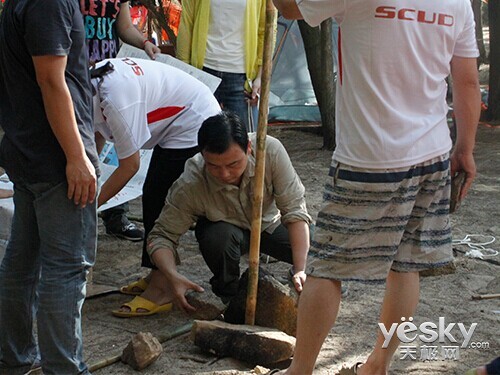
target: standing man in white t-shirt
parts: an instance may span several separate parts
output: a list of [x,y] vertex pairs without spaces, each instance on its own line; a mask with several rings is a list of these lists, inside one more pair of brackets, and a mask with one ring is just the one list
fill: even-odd
[[[293,361],[286,374],[311,374],[323,342],[334,323],[339,309],[341,281],[354,280],[373,283],[386,281],[386,292],[381,311],[380,321],[388,331],[393,324],[413,316],[419,299],[419,271],[443,265],[453,260],[449,217],[450,177],[462,171],[466,175],[460,198],[465,196],[475,176],[476,169],[472,153],[480,109],[480,99],[476,63],[478,53],[475,40],[473,15],[469,0],[385,0],[273,0],[286,18],[303,18],[314,27],[328,17],[334,17],[340,26],[341,38],[336,105],[336,131],[337,147],[334,153],[330,173],[331,178],[325,188],[325,204],[319,214],[310,253],[312,270],[307,279],[299,306],[297,343]],[[343,374],[375,375],[388,373],[390,362],[399,344],[396,334],[386,340],[380,329],[374,350],[363,364],[356,364]],[[447,110],[445,78],[452,73],[454,106],[457,123],[457,140],[453,153],[448,156],[452,145],[446,119]]]
[[[101,61],[92,72],[94,91],[94,123],[97,139],[113,141],[119,161],[119,166],[102,186],[98,198],[98,206],[102,205],[119,192],[136,173],[140,165],[139,150],[144,149],[154,149],[143,188],[142,204],[145,239],[152,228],[162,209],[169,188],[182,173],[186,160],[198,153],[197,140],[198,130],[205,119],[219,113],[220,106],[208,87],[190,75],[176,68],[155,61],[132,58],[116,58]],[[142,266],[153,269],[148,277],[121,289],[127,294],[140,294],[148,288],[152,279],[161,275],[151,263],[144,241]],[[135,310],[140,312],[151,309],[152,304],[149,300],[137,298],[135,302]],[[159,311],[171,309],[171,303],[155,308]],[[122,315],[128,315],[126,310]]]

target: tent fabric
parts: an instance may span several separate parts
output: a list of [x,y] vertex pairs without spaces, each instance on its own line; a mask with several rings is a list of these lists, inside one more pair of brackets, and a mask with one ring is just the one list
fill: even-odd
[[[273,69],[271,81],[269,104],[269,122],[320,122],[321,118],[307,66],[307,62],[303,43],[297,21],[286,20],[281,15],[278,20],[278,27],[275,52],[273,58]],[[336,54],[338,26],[334,23],[332,36],[333,40],[334,52]]]

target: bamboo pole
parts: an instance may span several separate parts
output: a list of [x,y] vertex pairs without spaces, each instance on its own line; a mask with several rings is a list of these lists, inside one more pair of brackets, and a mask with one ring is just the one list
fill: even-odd
[[491,299],[500,298],[500,293],[495,293],[497,294],[489,294],[477,295],[473,295],[472,298],[474,300],[480,300]]
[[[187,333],[191,331],[193,325],[193,321],[184,325],[177,327],[171,332],[159,334],[157,338],[161,344],[176,337],[180,336]],[[121,353],[116,355],[110,356],[90,365],[89,366],[89,371],[93,372],[113,364],[120,361],[121,357]]]
[[249,274],[246,305],[245,323],[254,326],[257,297],[258,276],[261,230],[262,207],[264,180],[266,146],[265,142],[267,130],[268,111],[268,107],[272,67],[272,59],[274,35],[274,31],[277,13],[272,0],[266,0],[266,18],[264,42],[261,92],[259,110],[257,136],[257,144],[254,145],[256,152],[255,181],[253,194],[252,219],[249,260]]

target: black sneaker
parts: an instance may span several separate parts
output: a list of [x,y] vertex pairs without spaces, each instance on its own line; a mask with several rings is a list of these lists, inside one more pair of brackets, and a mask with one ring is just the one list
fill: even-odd
[[123,225],[120,230],[116,230],[109,228],[106,229],[106,232],[120,238],[135,242],[138,241],[142,241],[144,238],[144,232],[133,223],[129,221],[127,224]]

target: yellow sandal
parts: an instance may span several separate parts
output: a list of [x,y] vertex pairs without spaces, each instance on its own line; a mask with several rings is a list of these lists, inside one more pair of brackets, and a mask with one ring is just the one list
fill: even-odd
[[140,278],[140,279],[120,288],[120,292],[123,294],[130,295],[140,295],[145,291],[148,286],[148,282],[143,278]]
[[[162,305],[158,305],[151,301],[137,295],[134,299],[129,302],[123,304],[121,307],[128,307],[131,311],[112,310],[112,314],[117,317],[127,318],[134,317],[150,316],[162,312],[166,312],[171,310],[174,304],[168,303]],[[146,311],[136,311],[140,309]]]

